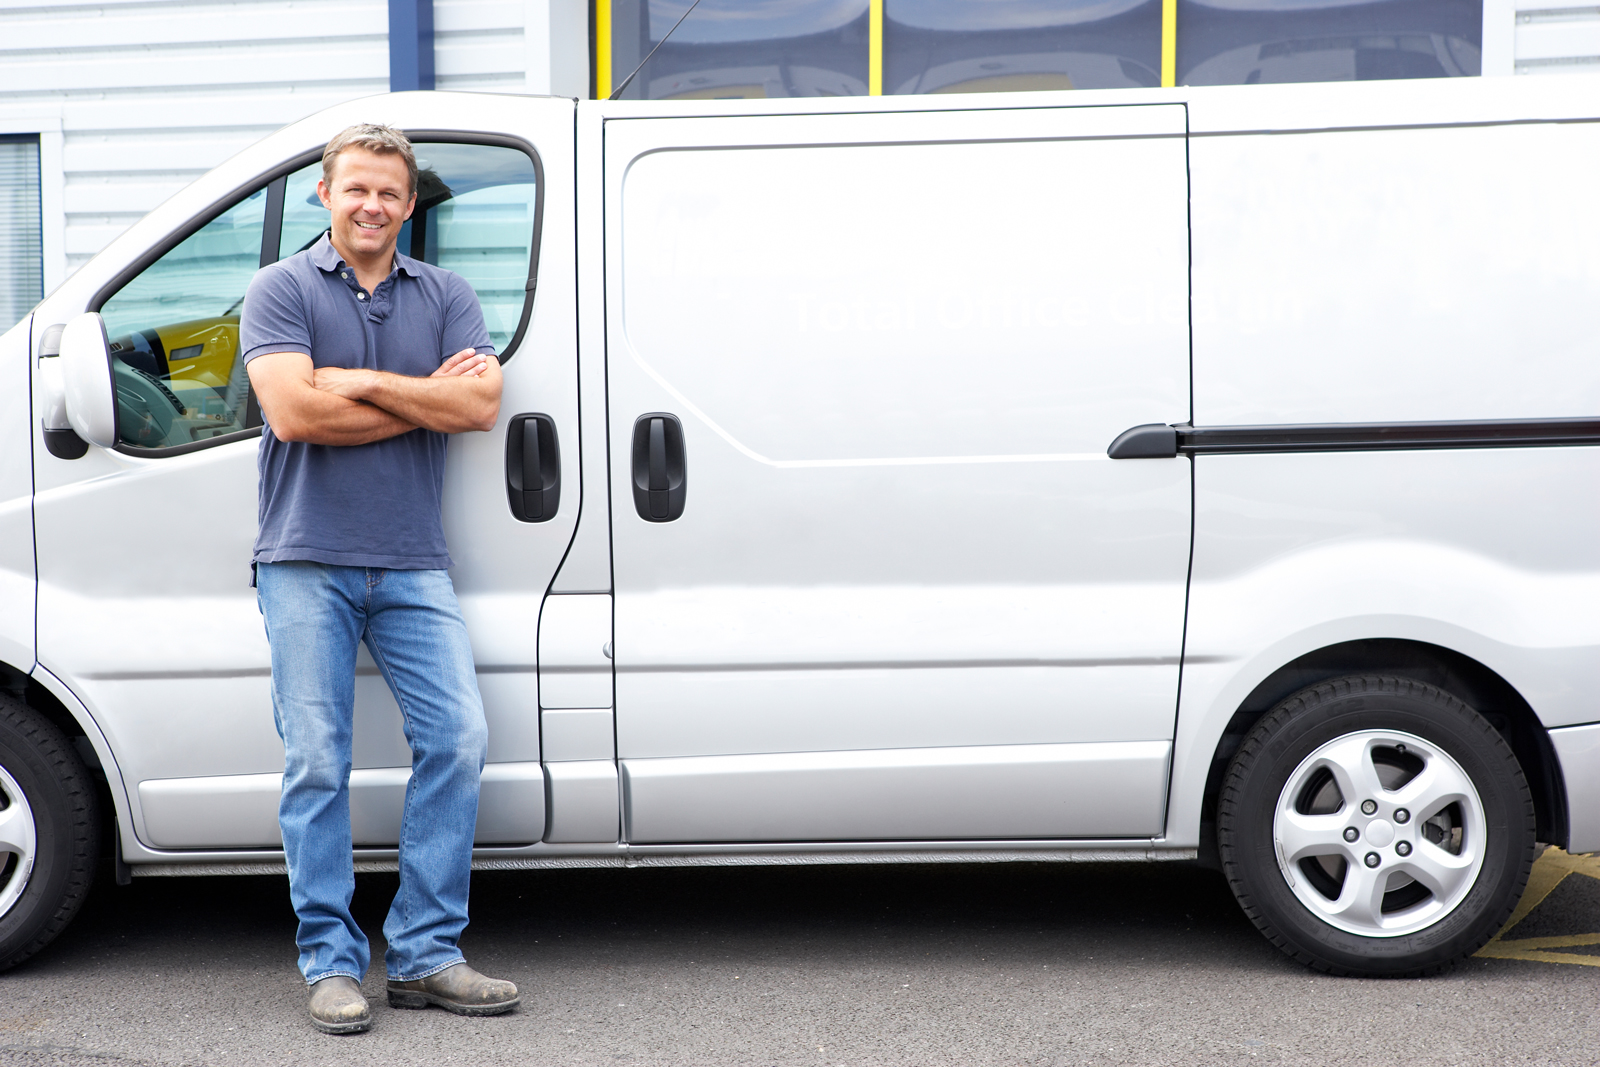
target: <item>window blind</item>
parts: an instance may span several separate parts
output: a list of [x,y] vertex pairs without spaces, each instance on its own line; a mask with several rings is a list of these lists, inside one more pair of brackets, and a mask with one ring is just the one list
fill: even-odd
[[0,137],[0,333],[8,329],[21,319],[43,296],[39,150],[37,136],[21,137]]

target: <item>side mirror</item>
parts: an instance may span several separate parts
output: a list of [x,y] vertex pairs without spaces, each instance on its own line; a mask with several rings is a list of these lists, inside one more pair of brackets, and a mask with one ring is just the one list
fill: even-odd
[[107,336],[102,318],[99,314],[90,312],[79,315],[67,323],[60,339],[60,370],[67,417],[72,427],[83,440],[104,448],[113,447],[118,441],[116,395]]

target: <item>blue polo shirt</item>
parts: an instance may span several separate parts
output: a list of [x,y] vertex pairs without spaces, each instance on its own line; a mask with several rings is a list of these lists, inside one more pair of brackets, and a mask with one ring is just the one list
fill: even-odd
[[[281,441],[264,425],[259,452],[259,528],[253,562],[313,561],[327,564],[405,569],[440,569],[451,566],[441,522],[442,489],[447,435],[421,428],[383,441],[354,446],[335,446]],[[467,348],[493,355],[477,295],[461,276],[397,253],[392,273],[368,294],[325,236],[312,248],[259,270],[248,288],[240,321],[240,345],[245,363],[261,355],[285,351],[308,353],[316,367],[369,368],[416,377],[430,376],[448,356]]]

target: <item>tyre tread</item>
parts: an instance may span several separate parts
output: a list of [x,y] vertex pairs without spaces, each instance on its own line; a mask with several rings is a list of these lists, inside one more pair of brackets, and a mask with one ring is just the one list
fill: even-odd
[[1278,949],[1310,969],[1339,977],[1419,978],[1445,973],[1456,967],[1456,958],[1405,970],[1364,969],[1333,964],[1303,950],[1278,930],[1249,890],[1233,852],[1236,835],[1231,814],[1238,804],[1247,774],[1271,736],[1297,716],[1336,698],[1369,694],[1402,696],[1427,701],[1483,736],[1513,770],[1511,778],[1519,784],[1530,850],[1515,873],[1515,891],[1507,896],[1491,922],[1484,922],[1480,938],[1460,955],[1469,956],[1487,943],[1509,918],[1525,890],[1536,847],[1531,841],[1537,823],[1532,795],[1511,747],[1489,721],[1453,694],[1418,680],[1381,674],[1359,674],[1330,679],[1298,691],[1267,712],[1250,731],[1226,769],[1218,801],[1218,845],[1225,876],[1241,908],[1260,932]]
[[90,890],[96,868],[99,839],[99,802],[94,782],[71,743],[58,727],[19,700],[0,694],[0,725],[21,738],[46,763],[68,804],[71,851],[66,880],[52,913],[26,941],[0,955],[0,973],[12,969],[47,946],[65,929],[80,910]]

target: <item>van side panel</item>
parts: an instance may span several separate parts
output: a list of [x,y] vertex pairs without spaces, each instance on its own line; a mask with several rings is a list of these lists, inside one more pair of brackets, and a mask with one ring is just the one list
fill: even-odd
[[1195,843],[1205,778],[1219,738],[1235,710],[1266,675],[1307,652],[1351,640],[1389,638],[1426,642],[1456,650],[1496,671],[1525,698],[1548,728],[1600,720],[1600,576],[1600,448],[1576,447],[1319,454],[1202,456],[1196,460],[1196,528],[1186,661],[1177,735],[1170,831],[1174,845]]
[[[1493,126],[1331,129],[1267,134],[1199,134],[1192,137],[1194,422],[1197,427],[1591,417],[1600,414],[1600,335],[1591,322],[1600,297],[1600,211],[1590,178],[1600,162],[1600,123],[1534,122]],[[1410,639],[1450,648],[1488,666],[1519,691],[1548,728],[1600,721],[1600,627],[1590,607],[1599,591],[1600,448],[1537,448],[1197,456],[1194,559],[1169,827],[1173,844],[1195,843],[1207,773],[1223,728],[1251,691],[1276,668],[1321,647],[1362,638]]]
[[1550,418],[1600,415],[1600,335],[1593,318],[1600,299],[1600,210],[1593,183],[1600,166],[1600,123],[1540,123],[1519,125],[1239,135],[1197,135],[1191,139],[1194,255],[1194,417],[1196,425]]
[[32,513],[30,369],[30,330],[33,318],[30,314],[0,338],[0,660],[27,673],[34,665],[34,609],[36,590]]

